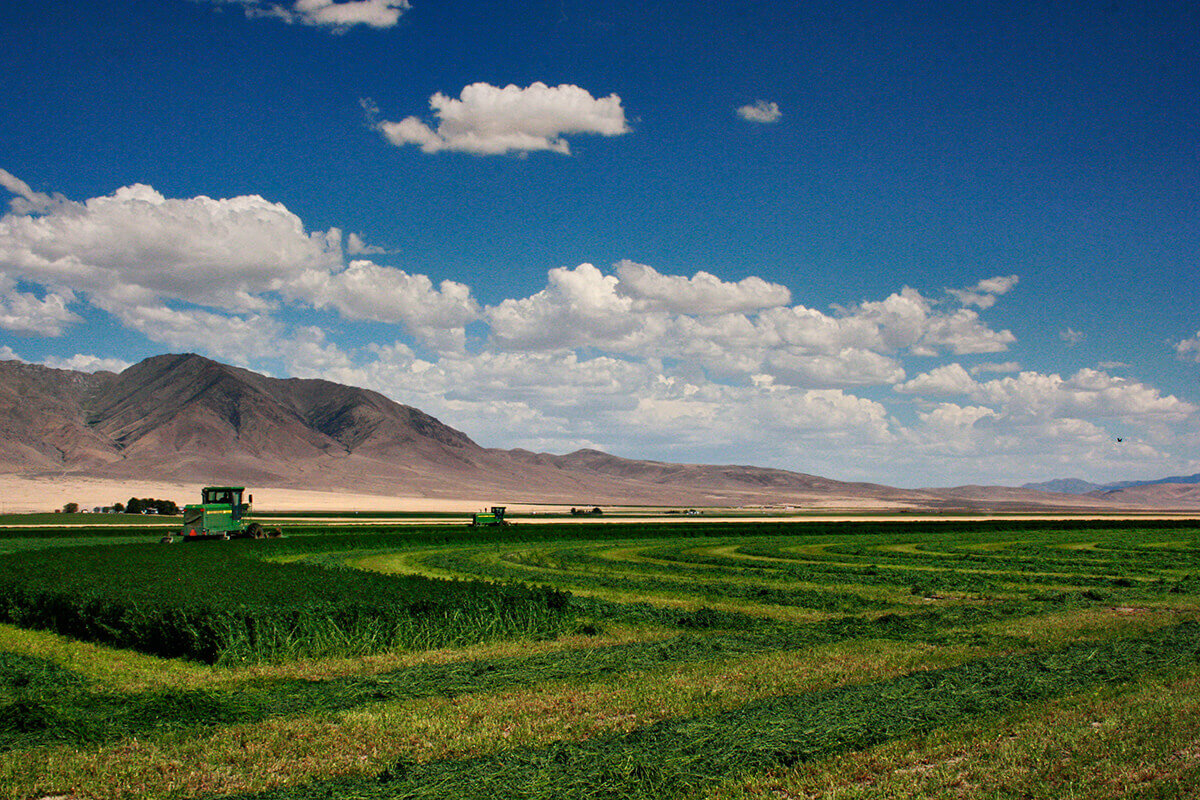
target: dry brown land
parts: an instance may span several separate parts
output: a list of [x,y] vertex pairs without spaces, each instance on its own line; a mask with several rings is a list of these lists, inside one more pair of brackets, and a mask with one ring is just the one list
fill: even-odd
[[[73,476],[57,478],[32,478],[12,474],[0,476],[0,513],[25,513],[52,512],[73,501],[85,510],[127,501],[130,497],[172,499],[181,505],[198,501],[202,484],[120,480]],[[506,505],[512,514],[563,513],[565,505],[513,501],[503,497],[438,498],[267,487],[248,487],[260,512],[334,511],[359,512],[471,513],[492,505]],[[1119,508],[1099,513],[1082,509],[1078,513],[1050,512],[1031,508],[1025,513],[1016,510],[1002,514],[913,512],[901,514],[887,503],[841,497],[820,504],[725,508],[726,520],[750,521],[817,518],[823,521],[889,519],[979,520],[993,518],[1016,519],[1052,519],[1085,518],[1120,519],[1194,517],[1196,512]],[[606,508],[608,521],[636,522],[662,519],[662,514],[649,507]],[[711,521],[711,516],[671,515],[672,522]],[[620,517],[610,514],[620,509]]]

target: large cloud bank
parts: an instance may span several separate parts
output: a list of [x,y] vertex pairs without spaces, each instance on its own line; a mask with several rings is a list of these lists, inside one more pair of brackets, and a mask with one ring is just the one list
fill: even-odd
[[[12,195],[9,212],[0,218],[0,330],[19,336],[62,337],[65,343],[99,316],[169,350],[189,350],[272,372],[333,379],[376,389],[433,413],[493,445],[557,451],[590,445],[630,456],[769,464],[839,477],[912,484],[1059,477],[1091,464],[1096,478],[1199,468],[1191,454],[1200,440],[1197,406],[1133,378],[1085,366],[1064,375],[1022,369],[1013,353],[1015,333],[992,327],[982,315],[1019,286],[1017,275],[985,276],[970,286],[936,292],[903,286],[886,296],[827,310],[806,305],[785,286],[750,275],[731,281],[705,271],[674,275],[628,259],[604,268],[587,263],[551,269],[539,290],[484,306],[466,284],[414,274],[362,256],[382,251],[337,229],[310,230],[285,206],[257,196],[168,198],[149,186],[133,185],[81,202],[38,191],[1,169],[0,184]],[[46,363],[83,369],[121,368],[124,355],[93,344],[92,352],[63,353]],[[371,340],[347,338],[341,327],[366,323]],[[1196,337],[1175,344],[1178,357],[1193,360]]]

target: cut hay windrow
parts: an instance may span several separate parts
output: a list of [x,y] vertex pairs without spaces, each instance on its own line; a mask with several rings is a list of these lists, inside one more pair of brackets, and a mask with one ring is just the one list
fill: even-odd
[[[443,571],[497,580],[553,581],[560,585],[588,589],[600,588],[626,591],[678,593],[682,587],[691,595],[706,602],[749,600],[759,604],[808,608],[836,613],[857,612],[887,608],[890,604],[855,593],[829,588],[780,587],[745,581],[700,580],[690,574],[625,562],[615,565],[594,560],[572,559],[565,561],[566,569],[550,574],[515,560],[504,559],[494,564],[483,564],[467,555],[439,552],[420,557],[418,562]],[[627,576],[587,569],[598,563],[606,567],[629,568]]]
[[[872,620],[850,617],[804,625],[760,627],[742,631],[712,629],[654,642],[640,642],[562,651],[534,656],[470,660],[408,667],[372,676],[318,680],[267,680],[248,683],[232,690],[192,690],[163,693],[118,693],[90,686],[74,673],[40,659],[0,653],[0,676],[8,675],[7,682],[0,682],[0,751],[50,742],[97,743],[128,737],[145,738],[181,730],[312,714],[346,711],[374,703],[435,697],[452,697],[559,681],[574,682],[669,669],[685,664],[723,660],[862,639],[906,641],[969,641],[974,644],[1023,644],[1001,636],[984,636],[962,626],[1003,619],[1019,610],[1012,604],[1007,607],[936,609],[906,616],[888,615]],[[701,612],[681,616],[679,621],[706,628],[724,617]]]
[[1193,540],[1197,535],[1195,520],[1078,520],[1061,520],[887,521],[830,521],[730,523],[714,520],[701,523],[650,523],[633,525],[617,523],[511,525],[503,528],[360,526],[348,534],[325,526],[288,526],[289,537],[271,542],[269,551],[276,554],[342,551],[424,549],[431,547],[552,543],[558,548],[588,542],[689,540],[693,541],[787,539],[797,545],[809,542],[860,542],[871,547],[894,542],[1001,541],[1032,539],[1052,545],[1060,541],[1093,536],[1095,531],[1127,542],[1130,534],[1170,537],[1177,531]]
[[973,716],[1004,714],[1025,704],[1062,696],[1094,686],[1122,683],[1144,675],[1194,667],[1200,660],[1200,625],[1190,622],[1142,637],[1100,644],[1080,643],[1051,652],[990,658],[954,667],[913,673],[891,680],[812,693],[771,698],[730,711],[693,718],[667,720],[633,732],[535,748],[504,751],[492,756],[422,763],[399,761],[372,780],[329,780],[242,796],[238,800],[312,800],[337,797],[346,800],[436,800],[453,797],[485,797],[497,800],[665,800],[688,797],[731,776],[787,766],[920,733]]
[[[1032,565],[1044,566],[1034,557],[1023,561],[1020,570],[992,563],[961,562],[951,558],[905,559],[889,554],[875,556],[822,558],[790,552],[784,540],[771,543],[742,544],[735,549],[739,557],[654,550],[655,555],[690,565],[701,564],[720,571],[737,570],[777,580],[796,580],[824,584],[847,584],[877,586],[911,586],[916,582],[931,592],[995,592],[1002,584],[1037,587],[1061,581],[1063,573],[1045,572],[1031,569]],[[1071,583],[1082,586],[1109,587],[1115,582],[1113,576],[1071,573]],[[1146,578],[1158,578],[1159,572],[1146,573]],[[1129,565],[1121,565],[1120,569],[1128,573]]]

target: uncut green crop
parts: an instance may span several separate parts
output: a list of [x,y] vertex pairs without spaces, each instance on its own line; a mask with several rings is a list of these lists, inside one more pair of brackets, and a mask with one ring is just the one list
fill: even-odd
[[303,564],[274,564],[252,556],[270,552],[270,542],[223,542],[206,545],[171,546],[147,545],[90,547],[0,555],[0,619],[25,627],[47,629],[75,638],[133,648],[152,655],[187,658],[210,663],[241,663],[301,657],[368,654],[396,648],[419,649],[464,644],[519,635],[547,638],[561,629],[569,597],[554,589],[471,581],[450,581],[411,576],[388,576]]

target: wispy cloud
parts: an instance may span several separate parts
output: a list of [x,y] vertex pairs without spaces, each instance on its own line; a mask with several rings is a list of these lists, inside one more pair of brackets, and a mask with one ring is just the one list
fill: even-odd
[[367,245],[359,234],[352,232],[348,234],[346,242],[346,252],[351,255],[379,255],[388,253],[386,248],[373,245]]
[[1086,338],[1086,334],[1075,330],[1071,327],[1067,327],[1059,332],[1059,338],[1070,346],[1080,343]]
[[1019,281],[1019,276],[1015,275],[998,276],[982,280],[974,286],[966,289],[948,289],[947,292],[955,297],[964,305],[971,305],[984,309],[989,308],[995,304],[998,296],[1008,293]]
[[288,23],[329,28],[335,32],[340,33],[358,25],[379,29],[391,28],[397,25],[402,14],[412,8],[408,0],[293,0],[289,3],[268,2],[264,0],[199,0],[220,5],[235,5],[241,7],[249,18],[274,18]]
[[975,365],[969,370],[971,375],[978,375],[984,373],[1012,373],[1020,371],[1020,363],[1013,361],[1007,361],[1005,362],[986,362]]

